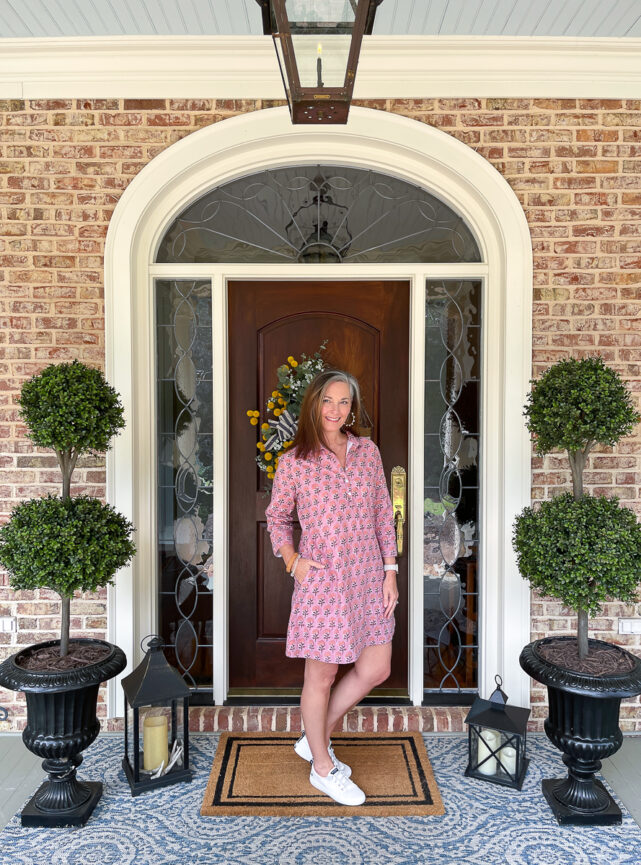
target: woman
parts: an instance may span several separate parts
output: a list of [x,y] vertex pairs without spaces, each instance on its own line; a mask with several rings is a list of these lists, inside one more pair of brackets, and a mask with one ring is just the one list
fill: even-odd
[[[299,756],[311,761],[310,784],[344,805],[359,805],[365,801],[365,793],[350,779],[351,769],[335,757],[329,736],[346,712],[389,676],[394,623],[393,614],[398,599],[395,531],[392,508],[378,447],[368,439],[358,437],[361,413],[360,391],[356,379],[345,371],[327,370],[314,377],[306,390],[293,447],[280,458],[266,515],[274,553],[283,559],[287,571],[295,578],[285,655],[306,659],[301,709],[305,731],[294,747]],[[295,507],[302,530],[298,552],[293,546],[293,527]],[[332,690],[339,663],[354,665]]]

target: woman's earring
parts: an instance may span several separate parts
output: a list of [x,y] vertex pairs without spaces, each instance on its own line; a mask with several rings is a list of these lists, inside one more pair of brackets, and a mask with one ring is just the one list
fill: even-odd
[[350,421],[345,423],[346,428],[347,427],[352,427],[355,422],[356,418],[354,413],[352,410],[351,415],[351,419]]

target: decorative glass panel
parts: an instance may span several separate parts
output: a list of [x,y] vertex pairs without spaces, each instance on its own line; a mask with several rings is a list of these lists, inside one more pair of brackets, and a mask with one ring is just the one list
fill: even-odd
[[480,359],[481,285],[479,281],[429,280],[426,286],[425,374],[424,581],[424,630],[425,690],[440,692],[477,689],[478,639],[478,533],[480,422]]
[[481,260],[477,243],[462,218],[437,198],[419,187],[388,175],[344,166],[310,165],[270,170],[232,181],[209,192],[185,209],[165,234],[158,251],[157,262],[211,263],[222,262],[263,263],[305,262],[315,263],[420,262],[477,262]]
[[301,88],[330,87],[344,87],[352,33],[355,21],[356,4],[352,4],[343,0],[325,0],[320,4],[315,0],[286,0],[286,6]]
[[158,508],[158,600],[159,632],[168,645],[167,658],[183,675],[190,687],[211,691],[213,670],[212,659],[213,514],[212,507],[213,465],[212,412],[212,355],[211,286],[209,281],[156,281]]

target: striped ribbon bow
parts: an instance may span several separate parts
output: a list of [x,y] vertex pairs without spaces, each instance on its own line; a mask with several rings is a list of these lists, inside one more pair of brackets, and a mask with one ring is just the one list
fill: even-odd
[[279,450],[283,442],[291,439],[295,436],[297,429],[297,421],[287,410],[283,410],[280,416],[276,419],[269,419],[268,422],[273,431],[272,435],[265,443],[265,450],[270,450],[274,451]]

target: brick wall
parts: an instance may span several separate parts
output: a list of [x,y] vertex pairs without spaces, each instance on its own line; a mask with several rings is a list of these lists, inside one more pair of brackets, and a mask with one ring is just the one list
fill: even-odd
[[[267,106],[259,100],[74,100],[0,101],[0,512],[0,520],[6,520],[13,504],[23,498],[59,490],[55,461],[25,440],[14,402],[23,380],[49,363],[77,358],[101,367],[104,363],[103,248],[110,216],[123,190],[142,167],[166,147],[199,128],[237,114]],[[599,353],[623,375],[637,395],[641,386],[641,100],[435,99],[372,101],[360,104],[402,114],[442,129],[476,150],[500,171],[520,199],[530,227],[534,252],[533,359],[535,374],[562,357]],[[585,481],[596,492],[615,494],[641,514],[641,439],[637,436],[591,457]],[[44,592],[14,594],[0,575],[0,615],[18,616],[18,634],[0,634],[0,658],[16,650],[14,646],[52,637],[57,625],[57,596]],[[72,634],[104,636],[106,625],[106,592],[73,601]],[[533,498],[542,499],[570,484],[566,460],[554,456],[533,461]],[[558,602],[533,597],[532,637],[551,632],[571,633],[576,622]],[[641,615],[641,605],[611,604],[591,624],[592,633],[641,651],[641,640],[616,635],[616,618],[622,615]],[[87,458],[77,470],[75,492],[104,493],[104,462]],[[622,706],[622,725],[625,730],[641,729],[637,701]],[[2,694],[2,704],[11,706],[14,727],[24,724],[20,695]],[[533,689],[533,717],[538,728],[545,713],[543,688]],[[452,729],[461,711],[452,712]]]

